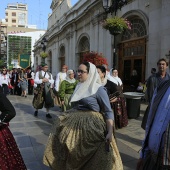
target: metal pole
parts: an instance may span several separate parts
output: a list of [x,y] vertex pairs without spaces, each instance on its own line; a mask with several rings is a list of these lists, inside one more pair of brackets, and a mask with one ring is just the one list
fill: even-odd
[[[114,45],[113,54],[113,67],[115,70],[116,64],[116,35],[113,36],[114,41]],[[114,0],[114,11],[116,17],[117,9],[117,2],[118,1]]]
[[114,41],[114,45],[113,48],[114,46],[113,51],[113,68],[117,67],[116,66],[116,35],[113,36]]

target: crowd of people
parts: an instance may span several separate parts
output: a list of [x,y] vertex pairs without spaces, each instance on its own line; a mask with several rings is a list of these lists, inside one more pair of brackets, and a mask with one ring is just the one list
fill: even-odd
[[18,95],[23,97],[27,97],[27,92],[28,90],[28,94],[31,95],[33,94],[34,82],[34,72],[30,70],[32,69],[30,67],[26,69],[14,68],[11,70],[7,70],[7,68],[3,67],[0,74],[0,89],[4,95],[8,95],[9,94],[14,95]]
[[[46,108],[46,118],[53,118],[49,112],[50,108],[55,106],[55,100],[60,103],[62,114],[54,121],[52,130],[49,137],[44,154],[43,163],[52,169],[59,170],[69,169],[86,170],[92,170],[96,169],[105,170],[123,170],[123,164],[117,147],[114,129],[122,128],[128,126],[128,119],[125,99],[123,95],[123,83],[118,75],[118,71],[115,67],[109,71],[106,65],[100,65],[96,66],[89,62],[83,62],[78,68],[76,72],[65,65],[62,66],[62,70],[56,76],[56,80],[48,70],[48,66],[45,62],[41,64],[41,69],[34,74],[29,67],[27,70],[20,70],[14,69],[9,72],[4,67],[0,76],[0,111],[2,112],[0,116],[0,140],[3,140],[0,153],[5,149],[9,150],[10,156],[13,161],[9,166],[4,159],[4,165],[6,169],[0,164],[0,169],[5,170],[9,169],[14,166],[18,160],[17,166],[22,170],[26,169],[23,161],[14,139],[8,127],[8,123],[15,115],[15,111],[9,100],[6,97],[7,94],[15,94],[23,97],[27,97],[27,88],[30,95],[34,93],[32,105],[35,109],[34,116],[38,117],[39,109]],[[165,59],[161,59],[157,62],[158,70],[157,74],[153,68],[153,73],[146,81],[148,101],[148,107],[142,122],[142,127],[146,133],[140,154],[140,158],[136,168],[138,170],[165,170],[170,168],[169,154],[170,142],[170,115],[170,75],[167,73],[168,63]],[[11,150],[4,140],[4,130],[9,137],[9,142],[13,143],[13,150],[19,155],[15,158]],[[133,88],[137,89],[140,84],[136,79],[137,73],[133,70]],[[7,160],[8,155],[5,155]],[[11,86],[11,92],[9,90]]]

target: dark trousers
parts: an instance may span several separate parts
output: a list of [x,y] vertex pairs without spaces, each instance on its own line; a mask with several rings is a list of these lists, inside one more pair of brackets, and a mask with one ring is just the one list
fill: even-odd
[[6,84],[2,84],[1,89],[2,93],[6,95],[9,93],[8,85]]
[[33,95],[33,85],[32,87],[29,83],[28,86],[28,93],[29,95]]

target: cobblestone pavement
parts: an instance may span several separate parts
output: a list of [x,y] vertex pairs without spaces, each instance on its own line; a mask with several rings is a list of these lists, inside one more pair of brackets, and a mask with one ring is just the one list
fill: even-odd
[[[7,96],[14,106],[16,110],[17,115],[10,123],[10,128],[14,136],[28,170],[49,170],[49,168],[42,163],[42,159],[46,143],[47,143],[48,136],[50,132],[53,121],[60,113],[59,108],[55,106],[55,107],[50,110],[50,113],[53,117],[53,119],[48,119],[44,116],[46,115],[45,109],[40,110],[37,118],[33,116],[34,110],[32,106],[32,100],[33,96],[29,96],[26,98],[22,98],[24,97],[9,95],[11,96]],[[141,113],[139,118],[135,119],[129,119],[129,124],[127,127],[117,130],[116,129],[116,134],[117,142],[124,166],[124,170],[135,170],[136,164],[139,157],[138,151],[141,147],[141,142],[144,136],[144,130],[142,130],[140,126],[144,111],[147,105],[145,104],[141,104]]]

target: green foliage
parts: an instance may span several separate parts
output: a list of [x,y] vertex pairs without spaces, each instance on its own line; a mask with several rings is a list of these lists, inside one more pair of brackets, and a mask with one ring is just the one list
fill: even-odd
[[102,25],[104,29],[109,30],[114,28],[118,30],[123,31],[125,29],[130,29],[130,25],[129,21],[128,21],[123,18],[118,17],[114,17],[112,18],[108,18],[102,22]]
[[0,67],[4,66],[4,61],[2,60],[0,60]]
[[48,53],[44,52],[41,52],[40,55],[43,59],[44,58],[48,57]]

